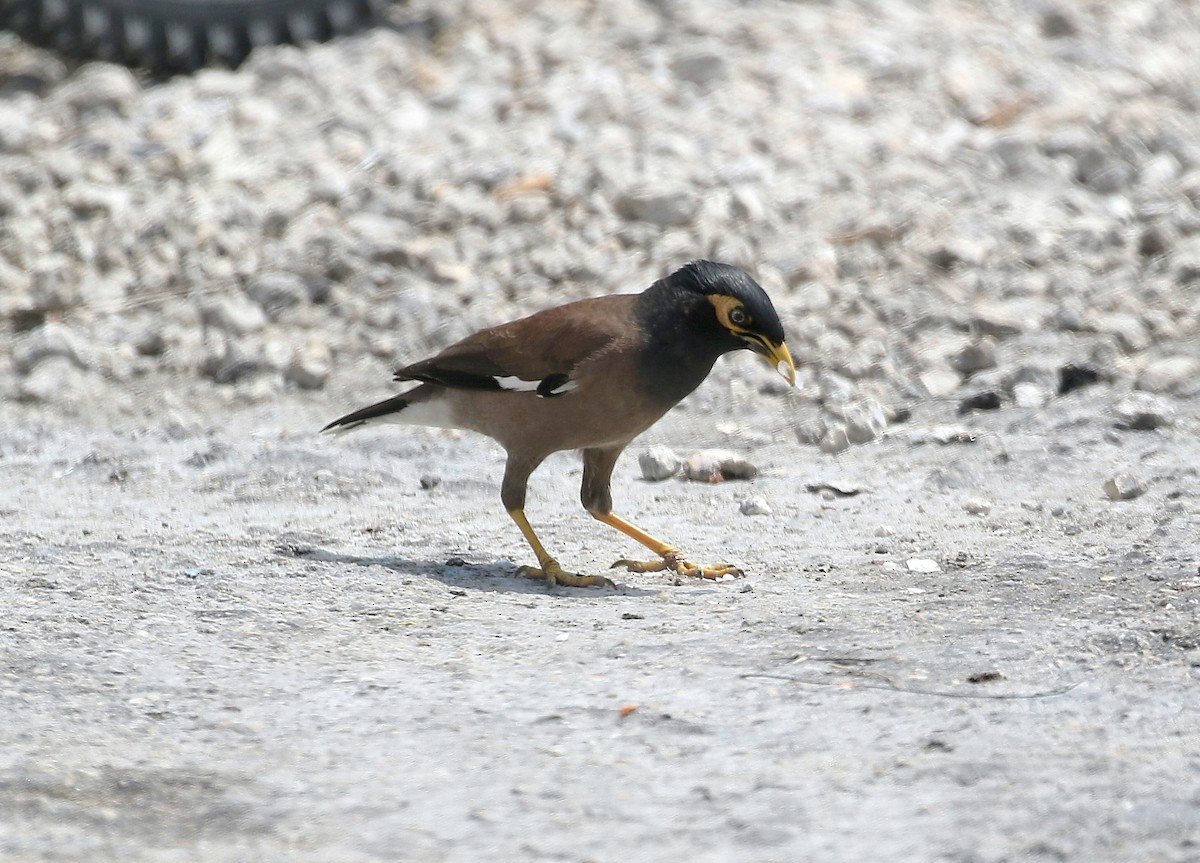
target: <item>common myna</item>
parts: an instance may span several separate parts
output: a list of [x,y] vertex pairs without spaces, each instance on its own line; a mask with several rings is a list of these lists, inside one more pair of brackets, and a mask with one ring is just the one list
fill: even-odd
[[726,264],[696,260],[635,295],[614,295],[577,301],[475,333],[433,357],[399,369],[394,380],[420,382],[415,388],[332,421],[323,431],[343,432],[381,421],[473,430],[497,440],[508,452],[500,499],[534,551],[539,566],[522,566],[521,574],[568,586],[613,585],[606,577],[569,573],[545,550],[523,512],[529,475],[553,452],[580,449],[583,457],[582,504],[592,516],[648,547],[660,560],[647,563],[623,560],[612,565],[639,572],[669,569],[688,576],[715,578],[741,572],[732,565],[699,566],[686,560],[677,548],[653,537],[613,513],[609,481],[617,459],[629,443],[699,385],[722,354],[743,348],[759,353],[793,385],[796,371],[777,315],[766,292],[744,271]]

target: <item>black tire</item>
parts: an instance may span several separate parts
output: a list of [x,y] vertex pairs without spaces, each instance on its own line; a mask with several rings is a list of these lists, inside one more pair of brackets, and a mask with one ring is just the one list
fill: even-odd
[[255,46],[309,40],[322,41],[378,22],[387,0],[0,0],[0,27],[13,30],[29,41],[76,56],[110,60],[159,72],[191,71],[209,63],[237,67]]

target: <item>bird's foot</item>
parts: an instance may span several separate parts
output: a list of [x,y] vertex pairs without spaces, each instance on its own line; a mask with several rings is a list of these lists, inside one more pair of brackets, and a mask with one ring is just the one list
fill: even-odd
[[584,575],[566,572],[555,560],[551,559],[544,563],[541,568],[527,565],[519,567],[517,573],[526,577],[543,580],[550,586],[559,585],[574,587],[591,587],[595,586],[615,588],[614,582],[604,576]]
[[743,577],[744,573],[740,568],[730,564],[722,563],[706,566],[693,563],[684,558],[677,549],[668,549],[659,560],[646,562],[624,559],[616,561],[611,568],[623,567],[630,572],[672,571],[680,575],[711,580],[718,580],[727,577]]

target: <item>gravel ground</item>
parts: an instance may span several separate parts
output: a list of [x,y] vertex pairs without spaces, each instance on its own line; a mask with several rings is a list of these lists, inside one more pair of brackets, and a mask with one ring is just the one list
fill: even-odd
[[[464,2],[398,7],[394,26],[330,45],[261,50],[242,69],[156,82],[104,63],[75,67],[0,34],[0,602],[0,856],[7,860],[938,860],[1200,861],[1200,571],[1200,62],[1200,14],[1190,2],[524,3]],[[747,568],[745,581],[673,584],[662,575],[623,575],[617,591],[550,589],[512,575],[529,554],[498,502],[499,449],[480,439],[429,430],[320,440],[312,432],[347,409],[389,393],[389,370],[483,326],[577,296],[634,291],[696,256],[745,265],[774,296],[803,369],[797,394],[751,357],[731,357],[617,469],[618,509],[709,562],[724,557]],[[594,573],[633,549],[577,509],[578,460],[564,453],[535,476],[531,517],[565,565]],[[635,456],[648,446],[729,448],[761,469],[751,482],[644,481]]]

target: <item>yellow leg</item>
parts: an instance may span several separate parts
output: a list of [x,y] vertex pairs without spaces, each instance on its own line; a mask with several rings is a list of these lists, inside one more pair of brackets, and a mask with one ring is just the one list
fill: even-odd
[[660,561],[642,562],[624,559],[615,562],[611,568],[623,567],[632,572],[642,572],[672,570],[681,575],[710,579],[717,579],[727,576],[739,577],[745,575],[739,567],[724,563],[708,566],[697,565],[685,559],[679,549],[661,541],[643,531],[639,528],[612,513],[591,513],[599,520],[622,532],[648,548],[661,557]]
[[521,509],[509,510],[509,515],[515,522],[533,551],[538,561],[538,567],[522,566],[518,569],[518,573],[532,578],[543,579],[550,585],[561,584],[575,587],[598,586],[616,587],[611,580],[602,576],[585,576],[564,571],[558,562],[545,550]]

